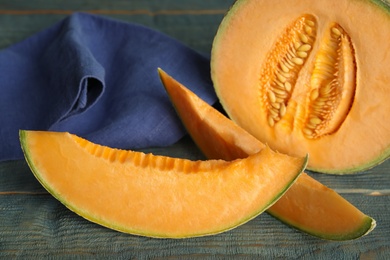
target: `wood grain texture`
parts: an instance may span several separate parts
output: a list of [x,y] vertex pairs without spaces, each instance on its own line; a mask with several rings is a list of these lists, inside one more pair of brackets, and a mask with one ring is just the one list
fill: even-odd
[[75,0],[67,1],[57,0],[53,1],[41,0],[34,1],[22,0],[15,1],[11,0],[4,0],[0,2],[0,48],[3,48],[45,28],[62,19],[73,12],[85,12],[97,14],[129,22],[139,23],[161,31],[179,40],[189,46],[201,52],[208,53],[210,52],[212,41],[219,24],[223,17],[226,11],[233,2],[233,0],[228,1],[224,0],[202,1],[186,0],[182,1],[176,0],[169,0],[161,1],[157,0],[145,1],[140,0],[122,1],[110,1],[106,0],[90,1],[79,1]]
[[[358,240],[343,242],[333,242],[321,240],[292,229],[267,214],[263,214],[246,224],[228,232],[213,236],[182,240],[154,239],[123,234],[100,226],[83,219],[66,208],[45,191],[34,177],[24,160],[0,163],[0,259],[7,259],[144,259],[343,259],[390,259],[390,161],[358,175],[334,176],[310,173],[315,179],[336,190],[365,213],[376,219],[377,227],[372,233]],[[90,1],[70,1],[54,0],[50,1],[2,0],[0,4],[0,48],[3,48],[49,26],[75,11],[91,12],[125,21],[136,22],[152,27],[168,34],[200,52],[210,53],[212,40],[225,11],[233,1],[219,0],[207,1],[185,0],[154,0],[110,1],[106,0]],[[172,147],[143,149],[145,152],[194,159],[205,159],[190,139],[186,137]]]
[[[67,209],[44,190],[33,176],[25,162],[23,160],[0,163],[0,232],[0,257],[41,258],[52,257],[57,258],[108,259],[163,259],[167,258],[196,259],[225,259],[229,258],[240,259],[268,258],[331,259],[387,259],[390,255],[390,196],[373,196],[353,192],[343,194],[344,197],[377,220],[378,226],[371,234],[357,240],[344,242],[335,242],[320,240],[290,228],[267,214],[263,214],[246,224],[228,232],[213,236],[180,240],[154,239],[123,234],[97,225],[86,220]],[[150,148],[142,151],[158,154],[195,159],[204,158],[189,138],[185,137],[179,143],[167,148]],[[330,186],[349,187],[363,183],[366,188],[373,185],[369,174],[361,174],[356,182],[352,178],[344,179],[339,176],[324,176]],[[379,171],[372,173],[381,184],[389,183],[388,174]],[[381,167],[388,168],[387,162]],[[313,174],[315,178],[319,174]]]

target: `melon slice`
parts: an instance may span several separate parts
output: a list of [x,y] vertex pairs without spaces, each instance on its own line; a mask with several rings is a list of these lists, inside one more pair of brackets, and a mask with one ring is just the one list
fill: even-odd
[[[303,173],[284,195],[272,206],[266,211],[286,224],[317,237],[329,240],[348,240],[355,239],[367,234],[375,228],[376,224],[375,220],[366,215],[334,191],[307,175]],[[194,141],[207,157],[211,158],[229,160],[246,157],[267,148],[265,145],[220,113],[166,73],[160,69],[159,74],[167,92],[178,114]]]
[[275,202],[289,187],[304,169],[308,158],[295,158],[274,152],[267,148],[256,154],[247,158],[229,162],[221,160],[193,161],[115,149],[95,144],[69,133],[37,131],[20,131],[20,138],[25,157],[34,175],[51,194],[71,210],[91,221],[112,229],[137,235],[166,238],[181,238],[210,235],[231,229],[254,218]]
[[215,89],[220,101],[230,118],[255,137],[275,150],[294,156],[309,154],[308,169],[320,172],[336,174],[353,173],[371,168],[390,157],[390,122],[388,118],[390,107],[390,73],[388,73],[390,41],[390,6],[388,1],[369,0],[237,0],[223,20],[214,39],[211,55],[211,74]]

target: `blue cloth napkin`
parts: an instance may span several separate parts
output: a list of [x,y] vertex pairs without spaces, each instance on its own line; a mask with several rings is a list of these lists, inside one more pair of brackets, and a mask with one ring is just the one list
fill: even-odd
[[157,68],[160,67],[192,90],[209,103],[213,103],[216,99],[210,78],[209,59],[170,37],[152,29],[142,26],[84,13],[75,13],[49,28],[5,49],[0,52],[0,161],[23,158],[18,137],[18,129],[64,131],[68,131],[100,144],[123,149],[135,149],[154,146],[168,146],[184,136],[185,131],[171,104],[158,76]]

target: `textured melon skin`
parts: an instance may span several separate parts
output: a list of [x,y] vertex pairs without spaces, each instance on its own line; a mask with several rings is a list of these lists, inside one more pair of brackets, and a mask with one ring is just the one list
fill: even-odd
[[338,169],[320,168],[314,167],[309,167],[308,165],[307,169],[308,169],[315,172],[322,173],[337,175],[351,174],[355,174],[360,172],[364,172],[373,168],[379,165],[384,162],[390,158],[390,146],[389,148],[385,150],[378,156],[370,161],[368,161],[363,164],[356,166],[348,168]]
[[[285,223],[299,230],[322,239],[342,241],[356,239],[368,234],[376,227],[376,221],[360,211],[334,191],[323,185],[304,173],[303,173],[286,193],[272,206],[267,211],[268,213]],[[229,160],[244,158],[265,148],[266,146],[205,102],[162,70],[159,69],[160,78],[178,114],[191,137],[205,155],[209,158]]]
[[378,6],[382,9],[384,9],[382,10],[390,15],[390,2],[385,0],[367,0]]
[[[96,145],[69,133],[26,131],[20,130],[20,140],[27,162],[35,176],[45,189],[72,211],[90,221],[121,232],[143,236],[161,238],[184,238],[211,235],[224,232],[243,224],[259,215],[285,193],[303,170],[307,162],[307,158],[297,158],[291,159],[283,155],[274,153],[268,148],[248,160],[238,160],[232,163],[219,160],[196,162],[183,159],[174,159],[162,156],[147,155],[137,152],[129,152]],[[224,190],[230,190],[236,182],[237,186],[248,187],[252,186],[252,194],[256,194],[253,201],[244,200],[238,204],[245,206],[231,211],[233,217],[226,214],[232,207],[220,201],[215,201],[216,196],[207,189],[212,188],[217,194]],[[281,177],[280,189],[264,183],[272,184],[272,179],[277,176],[267,169],[266,162],[271,161],[274,165],[278,161],[297,166],[296,171]],[[185,185],[185,191],[193,192],[184,196],[178,195],[182,186],[175,186],[176,180]],[[254,185],[246,180],[253,178],[261,180],[260,172],[264,173],[263,184]],[[138,198],[146,198],[150,198],[148,204],[138,205]],[[218,211],[221,207],[225,212],[219,216],[212,216],[212,212]],[[258,174],[251,174],[248,169],[258,168]],[[237,196],[231,197],[230,203],[238,202]],[[174,189],[164,190],[156,187],[167,187],[166,184]],[[92,148],[97,154],[86,151],[86,147]],[[139,157],[144,158],[139,166],[136,161]],[[198,225],[197,221],[203,222],[206,227]],[[203,202],[202,198],[210,199],[203,204],[198,204]],[[200,207],[206,207],[208,211],[203,211]],[[154,210],[162,208],[162,213]],[[80,143],[86,144],[80,149]],[[176,169],[174,165],[183,165]],[[201,181],[208,181],[203,186]],[[162,167],[158,161],[165,163]],[[258,161],[264,165],[258,166]],[[230,197],[227,194],[221,198]],[[258,196],[264,194],[264,199]],[[169,200],[159,200],[163,197]],[[176,209],[183,207],[184,211]],[[234,192],[238,191],[234,185]],[[168,227],[163,226],[166,222]]]
[[[218,58],[216,54],[225,34],[229,27],[229,23],[235,20],[243,21],[242,17],[236,16],[237,12],[251,0],[239,0],[234,3],[222,22],[214,39],[211,62],[211,73],[213,80],[215,89],[222,105],[230,118],[257,138],[263,142],[268,144],[272,149],[280,151],[284,153],[296,156],[302,153],[309,153],[311,159],[308,164],[307,169],[318,172],[340,175],[343,174],[351,174],[368,170],[387,160],[390,156],[390,141],[388,137],[375,134],[376,128],[382,128],[381,133],[389,132],[389,125],[383,124],[385,116],[382,112],[382,118],[365,123],[365,118],[361,119],[363,125],[370,125],[371,127],[365,127],[366,131],[361,132],[356,140],[356,145],[350,145],[354,142],[352,139],[346,149],[344,144],[342,135],[333,145],[338,150],[345,149],[345,154],[350,153],[354,154],[358,150],[362,151],[369,150],[366,154],[370,154],[371,148],[373,151],[372,156],[367,156],[364,160],[356,159],[350,163],[343,163],[349,161],[344,158],[340,159],[342,154],[335,155],[332,160],[332,165],[325,163],[320,165],[313,162],[317,155],[307,150],[297,152],[297,148],[302,149],[298,147],[297,143],[291,144],[287,140],[285,144],[274,144],[272,139],[272,134],[263,134],[265,130],[254,127],[256,119],[243,119],[245,114],[249,114],[256,109],[250,105],[246,108],[236,112],[238,106],[246,107],[248,103],[247,99],[232,106],[231,101],[227,101],[221,91],[224,87],[224,83],[219,82],[217,74]],[[378,9],[384,14],[388,15],[390,21],[390,9],[389,2],[377,0],[350,0],[351,5],[355,4],[366,7],[368,9]],[[355,129],[360,127],[359,124],[354,124],[350,122],[356,119],[347,118],[348,124],[344,124],[346,129],[353,133]],[[387,39],[390,34],[389,30],[383,25],[379,25],[382,26],[378,30],[378,35],[383,35],[383,39]],[[388,49],[388,47],[380,44],[383,40],[373,40],[368,37],[367,42],[378,42],[378,46],[367,48],[370,49]],[[311,10],[309,3],[306,12],[326,16],[326,11],[322,12],[317,6],[315,11]],[[362,145],[360,139],[369,139],[364,136],[365,133],[371,133],[370,136],[374,137],[370,145],[367,141]],[[314,149],[316,153],[320,153],[322,146],[333,139],[326,137],[321,145]],[[380,88],[383,97],[388,96],[383,90],[390,84],[383,79],[379,79],[384,82]],[[388,103],[386,99],[381,97],[381,102],[384,104],[382,110],[385,111],[389,109]],[[358,63],[364,63],[365,53],[362,58],[357,51]],[[363,32],[371,29],[363,27],[363,28],[358,27],[357,31]],[[273,41],[273,36],[261,35],[262,37]],[[327,148],[325,154],[332,154],[332,149]],[[359,35],[355,37],[360,41],[365,37]],[[334,17],[344,16],[333,11],[330,12],[335,13]],[[366,16],[370,13],[362,11],[356,17],[361,17],[360,14],[364,12]],[[246,77],[236,74],[236,78],[241,79]],[[343,131],[344,137],[348,137],[348,131]],[[359,117],[360,113],[354,113],[353,118]],[[367,69],[361,74],[368,74],[371,72]],[[276,139],[283,139],[283,135],[278,135]],[[360,76],[358,75],[357,81],[362,83]],[[344,164],[338,166],[337,160]],[[239,100],[240,96],[235,94],[236,99]],[[271,28],[273,21],[268,21]],[[377,27],[377,24],[370,24],[370,26]],[[246,45],[251,46],[251,44],[248,40]],[[244,64],[240,60],[237,64]],[[365,82],[361,85],[370,85]],[[294,8],[293,3],[291,3],[292,10]],[[234,76],[234,71],[229,73]],[[275,27],[276,31],[281,28]],[[228,62],[224,60],[223,63],[227,64]],[[245,58],[238,57],[237,60]],[[366,96],[363,93],[359,96]],[[385,24],[390,24],[387,20]],[[375,87],[370,90],[375,91]],[[259,53],[263,50],[258,49]],[[389,73],[383,72],[382,75]],[[359,157],[363,156],[360,152]],[[380,67],[386,67],[385,64]],[[377,145],[380,142],[382,146]],[[249,27],[251,22],[248,22]],[[242,46],[243,49],[247,46]],[[387,59],[385,63],[388,64]],[[353,17],[350,13],[349,16]]]

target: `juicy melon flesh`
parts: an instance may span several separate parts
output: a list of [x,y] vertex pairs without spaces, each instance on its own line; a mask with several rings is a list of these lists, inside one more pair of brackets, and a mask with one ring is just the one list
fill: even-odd
[[[329,240],[351,240],[366,235],[374,229],[376,225],[375,220],[366,215],[334,191],[318,182],[303,172],[297,180],[279,200],[266,211],[273,216],[293,227],[316,237]],[[208,158],[231,160],[243,158],[256,153],[266,148],[266,146],[205,102],[169,75],[160,69],[159,74],[167,92],[174,106],[184,125],[197,145]]]
[[268,148],[248,158],[229,162],[221,160],[194,161],[114,149],[95,144],[69,133],[37,131],[20,131],[20,139],[26,159],[34,175],[49,192],[71,210],[91,221],[115,230],[137,235],[154,237],[179,238],[209,235],[226,231],[246,222],[258,215],[275,202],[289,187],[304,169],[308,158],[295,158],[273,152]]
[[361,171],[370,168],[387,159],[390,155],[390,122],[387,118],[390,110],[390,76],[388,72],[390,41],[390,7],[379,0],[237,0],[223,20],[214,39],[211,57],[211,73],[217,95],[230,118],[262,142],[268,144],[272,149],[294,156],[310,155],[308,168],[315,171],[339,174]]

